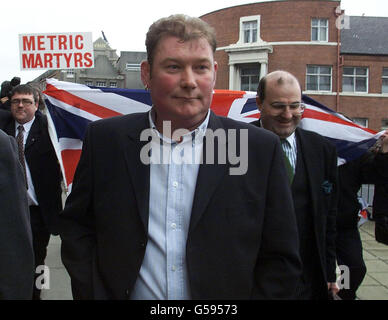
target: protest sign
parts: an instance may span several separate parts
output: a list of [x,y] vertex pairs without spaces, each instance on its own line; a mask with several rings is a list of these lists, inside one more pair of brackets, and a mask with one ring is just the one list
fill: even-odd
[[34,34],[19,34],[20,62],[21,70],[36,69],[69,69],[90,68],[94,68],[94,60],[92,34],[91,32],[80,32],[78,33],[56,33]]

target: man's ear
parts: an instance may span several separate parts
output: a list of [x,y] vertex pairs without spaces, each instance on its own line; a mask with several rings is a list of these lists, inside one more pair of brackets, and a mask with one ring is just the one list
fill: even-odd
[[262,104],[263,104],[260,98],[257,96],[256,99],[256,103],[258,108],[261,113],[262,110]]
[[214,79],[213,88],[215,85],[217,77],[218,64],[215,60],[214,62]]
[[150,87],[150,78],[151,78],[150,74],[151,68],[149,62],[145,60],[146,61],[142,61],[141,66],[141,79],[146,89],[149,89]]
[[35,109],[35,113],[39,108],[39,101],[35,101],[34,103]]

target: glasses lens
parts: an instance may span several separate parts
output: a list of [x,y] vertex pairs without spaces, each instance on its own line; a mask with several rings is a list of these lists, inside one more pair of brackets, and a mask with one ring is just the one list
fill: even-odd
[[12,101],[11,99],[11,104],[14,105],[20,105],[20,101],[24,106],[28,106],[32,104],[33,102],[31,100],[27,99],[21,99],[23,100],[17,99],[13,99]]
[[275,103],[271,104],[272,108],[277,112],[281,113],[285,111],[286,111],[287,107],[288,106],[291,113],[298,114],[303,113],[304,109],[305,109],[305,105],[302,103],[296,102],[298,103],[292,103],[288,105],[286,104],[279,103]]

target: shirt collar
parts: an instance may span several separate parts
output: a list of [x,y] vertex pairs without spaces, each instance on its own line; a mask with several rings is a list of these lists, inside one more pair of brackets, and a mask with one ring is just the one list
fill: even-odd
[[287,140],[289,144],[293,147],[295,144],[295,130],[291,135],[284,139]]
[[[295,144],[295,130],[291,135],[284,139],[285,140],[287,140],[289,144],[293,147]],[[261,127],[263,127],[261,121],[261,119],[259,119],[260,128]]]
[[19,125],[22,125],[26,134],[28,134],[35,119],[35,115],[31,120],[23,124],[21,124],[16,121],[15,122],[15,131],[17,134],[18,130],[19,129],[17,129]]
[[[210,110],[208,110],[207,115],[202,123],[195,129],[181,137],[183,138],[182,142],[184,142],[188,140],[188,139],[193,140],[203,139],[204,135],[205,135],[209,120],[210,116]],[[150,127],[153,131],[159,138],[165,142],[172,144],[177,143],[177,142],[161,134],[157,129],[153,119],[154,108],[153,108],[149,111],[148,115]]]

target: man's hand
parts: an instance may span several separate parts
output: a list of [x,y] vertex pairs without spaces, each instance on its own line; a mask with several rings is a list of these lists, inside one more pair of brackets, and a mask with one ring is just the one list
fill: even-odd
[[8,97],[4,97],[0,99],[0,101],[3,105],[8,99],[9,101]]
[[339,291],[339,287],[337,283],[335,282],[329,282],[327,283],[328,287],[328,291],[330,291],[334,294],[337,294]]
[[384,130],[386,131],[380,136],[379,140],[381,140],[381,147],[380,152],[383,153],[387,153],[388,151],[388,130]]

